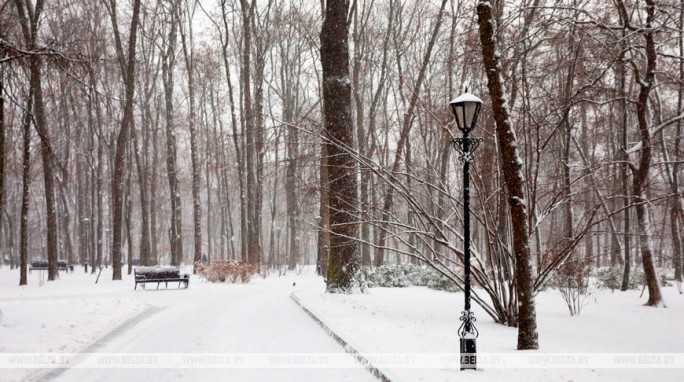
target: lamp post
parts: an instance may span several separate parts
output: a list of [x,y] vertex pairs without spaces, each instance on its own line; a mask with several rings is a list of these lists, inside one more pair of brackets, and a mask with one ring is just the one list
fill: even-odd
[[460,365],[461,370],[469,369],[476,370],[477,366],[476,345],[476,339],[479,334],[474,325],[475,319],[474,314],[471,310],[471,301],[470,226],[470,182],[469,167],[474,158],[473,153],[482,141],[482,138],[469,137],[470,132],[475,129],[482,102],[479,98],[469,93],[466,88],[466,92],[450,102],[451,107],[455,117],[457,129],[462,133],[462,137],[453,139],[452,144],[454,148],[459,154],[459,159],[463,164],[463,199],[464,215],[463,219],[464,261],[464,286],[465,304],[460,318],[461,324],[459,328],[460,346]]

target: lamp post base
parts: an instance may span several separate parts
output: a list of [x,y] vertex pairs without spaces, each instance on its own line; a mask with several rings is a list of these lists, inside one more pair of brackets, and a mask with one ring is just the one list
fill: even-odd
[[460,370],[477,370],[476,340],[477,339],[471,338],[460,338]]

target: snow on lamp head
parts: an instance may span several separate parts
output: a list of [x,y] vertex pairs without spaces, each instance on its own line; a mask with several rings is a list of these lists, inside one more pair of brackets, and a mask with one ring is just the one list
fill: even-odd
[[482,100],[470,93],[466,89],[466,92],[453,100],[449,103],[451,107],[456,120],[457,127],[462,133],[467,134],[475,128],[482,103]]

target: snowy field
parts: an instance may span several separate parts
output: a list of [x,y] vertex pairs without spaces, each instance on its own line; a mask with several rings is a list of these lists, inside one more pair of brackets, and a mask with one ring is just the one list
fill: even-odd
[[[298,367],[301,363],[320,354],[333,356],[343,365],[352,365],[356,362],[288,297],[296,287],[323,288],[323,280],[309,276],[256,278],[248,285],[212,284],[192,276],[189,289],[176,290],[170,283],[168,290],[134,291],[133,277],[124,275],[124,281],[111,281],[111,269],[104,271],[97,286],[94,276],[84,274],[82,269],[71,274],[62,274],[59,281],[40,284],[39,272],[30,273],[28,286],[18,287],[18,271],[11,271],[7,267],[0,269],[0,309],[3,314],[0,324],[0,380],[117,381],[197,380],[252,381],[375,381],[364,368]],[[96,359],[71,358],[70,369],[17,369],[7,355],[47,353],[71,356],[80,352],[106,356]]]
[[[643,308],[639,290],[625,293],[605,291],[594,292],[580,316],[571,318],[558,292],[551,290],[541,293],[536,300],[541,350],[515,352],[517,330],[496,324],[474,304],[480,336],[477,343],[482,366],[479,371],[458,371],[458,321],[463,301],[463,294],[442,292],[420,287],[388,289],[378,287],[363,295],[325,295],[323,282],[308,269],[303,274],[255,279],[248,285],[210,284],[192,276],[189,290],[152,290],[134,292],[132,275],[121,281],[111,281],[111,269],[103,271],[99,284],[81,269],[54,282],[44,282],[45,272],[31,272],[28,286],[18,287],[18,271],[0,267],[0,380],[116,381],[159,380],[294,381],[374,381],[373,377],[291,300],[292,293],[329,327],[370,360],[393,381],[681,381],[684,377],[684,354],[680,353],[684,342],[684,297],[673,288],[663,288],[667,308]],[[18,353],[29,355],[61,354],[68,362],[68,368],[35,367],[42,358],[23,369],[8,361]]]
[[619,292],[601,291],[592,293],[580,315],[572,318],[558,291],[549,290],[539,294],[536,301],[540,349],[536,351],[516,351],[517,329],[497,324],[474,303],[473,307],[480,335],[477,341],[477,350],[483,367],[478,371],[459,371],[459,339],[457,333],[463,302],[463,294],[437,291],[422,287],[405,288],[372,288],[368,294],[354,295],[329,295],[313,289],[296,292],[298,299],[330,328],[361,353],[377,355],[379,359],[378,368],[393,381],[596,381],[684,381],[684,297],[673,287],[663,288],[667,308],[643,307],[646,297],[639,298],[640,291]]

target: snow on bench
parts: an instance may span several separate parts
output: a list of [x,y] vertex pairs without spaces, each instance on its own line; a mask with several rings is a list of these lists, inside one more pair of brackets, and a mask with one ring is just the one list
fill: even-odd
[[142,284],[142,289],[145,289],[145,283],[157,283],[157,288],[158,290],[161,283],[165,283],[166,288],[168,288],[168,282],[178,282],[179,290],[182,284],[185,288],[189,288],[189,275],[185,274],[181,275],[178,267],[170,266],[156,266],[154,267],[138,267],[134,268],[135,284],[134,290],[136,290],[138,284]]

